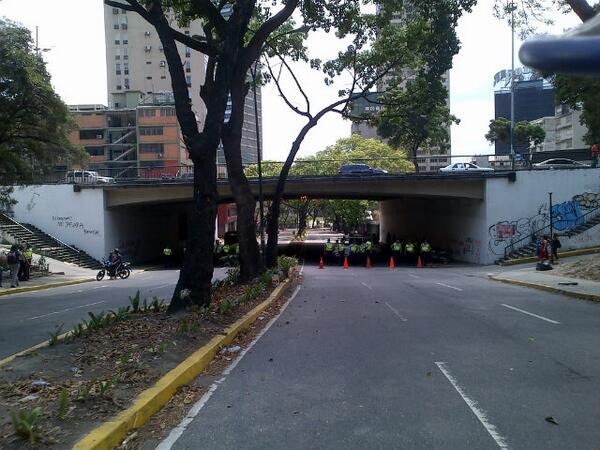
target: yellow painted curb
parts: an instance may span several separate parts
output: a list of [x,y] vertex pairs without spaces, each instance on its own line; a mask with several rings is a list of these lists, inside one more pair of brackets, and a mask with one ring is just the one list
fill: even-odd
[[113,419],[92,431],[74,445],[73,450],[108,450],[120,444],[130,431],[140,427],[146,422],[170,400],[180,386],[187,384],[199,375],[209,364],[220,349],[233,341],[237,334],[249,326],[269,305],[280,297],[289,283],[288,279],[276,288],[266,300],[257,306],[227,329],[224,335],[217,336],[212,339],[204,346],[195,352],[176,367],[163,376],[155,385],[139,394],[132,405]]
[[[22,351],[0,360],[0,367],[4,366],[12,361],[17,358],[25,356],[38,350],[49,346],[49,341],[45,341]],[[69,331],[58,336],[56,339],[60,341],[65,339],[71,332]]]
[[[585,255],[589,254],[600,253],[600,247],[592,247],[590,248],[580,249],[561,252],[559,255],[559,260],[561,258],[573,256]],[[538,257],[525,257],[523,258],[515,259],[504,262],[499,265],[501,266],[509,266],[538,261]]]
[[580,299],[592,301],[600,302],[600,295],[580,293],[551,286],[546,285],[527,282],[518,280],[514,280],[505,278],[498,278],[495,276],[489,276],[489,278],[499,282],[531,288],[542,290],[549,292],[556,293]]
[[25,292],[35,291],[47,289],[72,285],[80,284],[88,282],[95,281],[95,278],[83,278],[85,279],[80,279],[68,281],[63,282],[53,283],[42,285],[32,286],[20,288],[15,288],[0,292],[0,296],[12,295],[13,294]]

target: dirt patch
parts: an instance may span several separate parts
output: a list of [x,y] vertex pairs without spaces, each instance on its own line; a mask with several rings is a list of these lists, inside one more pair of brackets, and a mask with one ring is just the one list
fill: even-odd
[[[158,302],[151,306],[142,304],[135,313],[121,309],[105,316],[111,320],[97,316],[91,317],[89,322],[107,320],[106,324],[72,339],[38,351],[25,357],[18,358],[0,369],[0,448],[12,449],[31,448],[68,449],[87,433],[129,406],[135,397],[216,335],[223,333],[226,328],[268,297],[276,285],[264,281],[243,285],[222,284],[214,294],[211,308],[194,310],[174,316],[167,316]],[[148,426],[157,435],[178,422],[180,411],[200,397],[205,390],[202,386],[193,384],[183,388]],[[223,361],[228,363],[233,355],[219,354],[207,372],[219,371]],[[258,329],[268,322],[271,312],[265,312],[249,331]],[[152,440],[153,434],[143,431],[139,435]],[[18,427],[14,426],[10,415],[16,415]],[[35,438],[35,443],[26,443],[27,436]],[[241,346],[245,339],[241,336],[237,340]],[[133,439],[132,445],[142,441]]]
[[600,281],[600,256],[587,259],[585,259],[570,263],[566,263],[559,265],[555,265],[551,274],[594,281]]

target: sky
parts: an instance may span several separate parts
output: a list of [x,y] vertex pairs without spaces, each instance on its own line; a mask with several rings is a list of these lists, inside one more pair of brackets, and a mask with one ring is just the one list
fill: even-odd
[[[102,0],[0,0],[0,15],[28,27],[35,39],[35,26],[39,31],[39,47],[46,50],[44,56],[55,89],[67,104],[107,103],[103,8]],[[493,75],[500,70],[511,67],[511,40],[510,27],[492,16],[493,0],[480,0],[471,13],[462,17],[457,28],[462,50],[455,56],[450,76],[450,111],[462,121],[452,128],[452,154],[467,155],[492,153],[493,149],[485,140],[484,135],[494,114]],[[284,160],[292,142],[305,121],[290,110],[279,96],[274,85],[263,87],[263,125],[264,159]],[[349,136],[351,123],[332,113],[323,119],[308,135],[301,148],[300,156],[311,155],[342,138]],[[298,77],[315,103],[310,105],[313,111],[336,99],[338,86],[325,86],[319,73],[302,66],[296,66]],[[311,57],[334,56],[341,47],[335,36],[319,33],[308,40]],[[559,31],[580,23],[574,14],[557,17],[557,25],[550,31]],[[515,55],[520,43],[517,38],[515,46]],[[514,65],[520,66],[517,56]]]

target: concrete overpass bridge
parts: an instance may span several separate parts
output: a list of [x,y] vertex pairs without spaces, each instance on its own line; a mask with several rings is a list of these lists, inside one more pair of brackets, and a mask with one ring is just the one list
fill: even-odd
[[[418,174],[353,177],[332,176],[291,178],[286,185],[285,198],[307,197],[314,198],[367,199],[380,201],[380,235],[384,240],[388,232],[399,237],[417,239],[425,237],[434,245],[450,249],[455,259],[480,264],[491,264],[502,255],[507,246],[530,243],[522,240],[549,222],[548,192],[554,192],[555,222],[559,231],[574,227],[592,203],[580,201],[584,194],[600,203],[600,169],[476,173],[470,174]],[[97,258],[107,254],[111,248],[119,247],[139,262],[156,256],[165,245],[182,248],[189,227],[188,212],[192,198],[192,185],[190,181],[148,180],[107,185],[43,185],[17,188],[13,197],[19,202],[15,208],[15,219],[32,224],[68,243],[81,248]],[[227,182],[219,182],[218,190],[221,202],[231,202],[232,196]],[[267,178],[262,181],[265,198],[273,196],[277,179]],[[258,196],[258,180],[251,180],[251,188]],[[590,237],[586,243],[592,242],[597,237]],[[562,216],[557,223],[558,212]]]

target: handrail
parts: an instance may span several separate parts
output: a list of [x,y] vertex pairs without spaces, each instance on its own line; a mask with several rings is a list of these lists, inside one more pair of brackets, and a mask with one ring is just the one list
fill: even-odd
[[13,219],[7,215],[3,213],[0,213],[3,217],[7,219],[15,225],[19,226],[28,232],[32,234],[33,234],[33,232],[21,224],[17,222]]
[[59,239],[52,235],[48,233],[41,230],[39,231],[41,231],[45,234],[59,243],[64,246],[68,248],[77,253],[81,253],[81,251],[65,243]]
[[[507,258],[508,255],[514,251],[514,246],[520,242],[524,241],[528,239],[531,240],[532,237],[539,234],[542,231],[550,228],[550,224],[547,224],[539,229],[524,237],[516,241],[511,241],[509,246],[505,247],[504,252],[504,258]],[[593,213],[600,211],[600,205],[582,215],[578,220],[582,220]],[[586,223],[587,220],[583,220],[581,224]],[[508,250],[510,247],[510,253]]]

